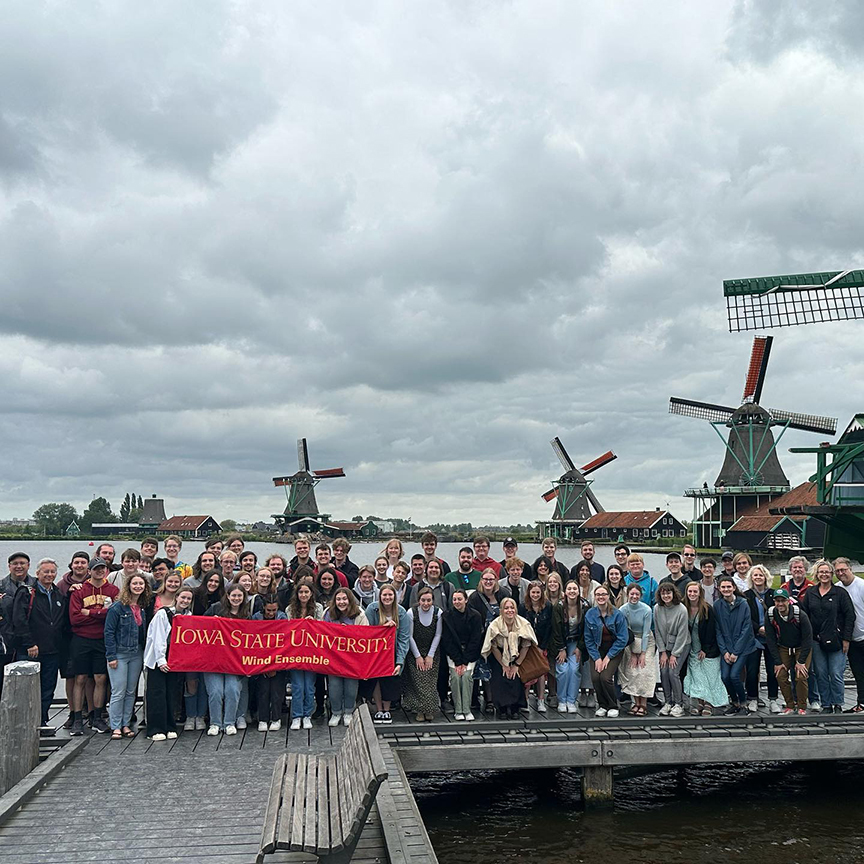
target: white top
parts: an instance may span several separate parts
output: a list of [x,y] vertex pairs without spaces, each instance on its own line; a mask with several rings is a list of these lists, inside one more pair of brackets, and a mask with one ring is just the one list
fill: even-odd
[[[144,651],[144,666],[149,669],[156,668],[166,663],[167,649],[171,631],[171,623],[166,613],[168,607],[163,607],[156,612],[150,624]],[[174,611],[174,615],[191,614],[191,609],[184,612]]]
[[853,641],[864,641],[864,580],[855,576],[852,581],[848,586],[839,581],[838,584],[847,591],[852,601],[855,612],[855,620],[853,630]]

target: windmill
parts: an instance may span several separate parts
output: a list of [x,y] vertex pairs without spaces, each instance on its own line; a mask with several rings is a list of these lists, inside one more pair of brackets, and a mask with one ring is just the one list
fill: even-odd
[[617,458],[613,452],[609,451],[578,469],[575,465],[557,435],[550,443],[558,458],[565,470],[550,490],[543,494],[542,498],[547,502],[556,499],[556,507],[552,518],[553,522],[581,523],[592,515],[591,506],[595,512],[603,512],[604,509],[590,487],[591,482],[586,476]]
[[[847,270],[727,280],[723,284],[730,332],[860,319],[864,317],[864,270]],[[818,466],[809,481],[816,484],[817,504],[797,502],[770,509],[771,514],[798,517],[811,517],[825,523],[824,554],[833,557],[842,556],[864,561],[864,413],[857,413],[835,444],[823,444],[815,448],[791,448],[792,453],[815,453]]]
[[310,467],[307,443],[305,437],[297,440],[298,466],[299,470],[293,475],[273,478],[274,486],[286,488],[287,506],[282,514],[273,514],[273,517],[284,531],[289,524],[303,518],[326,519],[330,514],[320,514],[315,495],[315,488],[321,480],[346,476],[342,468],[325,469],[312,471]]
[[[695,499],[712,499],[712,503],[701,517],[694,511],[694,539],[697,545],[714,546],[721,540],[727,528],[748,511],[756,509],[765,501],[789,491],[789,482],[780,464],[776,451],[778,442],[788,428],[833,435],[836,428],[836,419],[764,407],[760,404],[773,338],[769,336],[756,336],[754,341],[741,404],[738,408],[674,397],[670,398],[669,413],[708,420],[725,445],[726,453],[723,465],[711,489],[704,485],[701,489],[688,490],[684,494]],[[773,431],[776,427],[780,430],[776,438]],[[721,426],[728,430],[728,435],[721,431]]]

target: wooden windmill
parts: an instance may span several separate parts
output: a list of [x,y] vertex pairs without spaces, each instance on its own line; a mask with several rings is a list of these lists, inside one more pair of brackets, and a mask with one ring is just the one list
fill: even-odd
[[552,518],[553,522],[581,523],[592,515],[591,507],[595,513],[605,511],[596,496],[590,488],[591,480],[587,479],[588,475],[617,458],[613,452],[609,451],[580,468],[576,467],[557,435],[550,443],[564,469],[564,473],[553,483],[553,487],[541,496],[546,502],[556,499],[556,507]]
[[303,518],[328,518],[329,514],[320,513],[315,494],[315,488],[321,480],[346,476],[343,468],[311,470],[306,439],[302,438],[297,440],[298,471],[292,475],[273,478],[274,487],[285,486],[287,502],[286,508],[282,514],[274,514],[273,517],[284,530],[290,523]]

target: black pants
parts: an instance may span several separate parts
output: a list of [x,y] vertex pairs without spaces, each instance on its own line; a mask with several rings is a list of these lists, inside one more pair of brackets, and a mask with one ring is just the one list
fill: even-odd
[[41,724],[45,727],[48,723],[50,706],[56,686],[59,669],[60,657],[59,653],[49,654],[40,654],[37,659],[40,664],[41,710]]
[[759,676],[761,659],[764,655],[766,673],[766,683],[769,700],[774,700],[778,698],[779,686],[774,671],[774,665],[769,652],[766,648],[758,648],[747,656],[746,665],[746,691],[748,699],[757,699],[759,690]]
[[285,701],[287,675],[287,671],[277,671],[275,675],[271,677],[264,675],[257,676],[257,685],[255,689],[257,694],[257,716],[259,722],[273,722],[281,720],[282,709]]
[[146,682],[146,719],[147,735],[164,734],[171,732],[176,732],[175,713],[176,708],[175,701],[177,690],[177,679],[181,673],[164,673],[158,668],[147,669]]
[[315,687],[315,697],[316,709],[324,710],[325,696],[325,686],[326,676],[322,674],[316,674]]
[[856,683],[857,695],[856,702],[860,705],[864,705],[864,641],[851,641],[849,645],[848,658],[849,665]]

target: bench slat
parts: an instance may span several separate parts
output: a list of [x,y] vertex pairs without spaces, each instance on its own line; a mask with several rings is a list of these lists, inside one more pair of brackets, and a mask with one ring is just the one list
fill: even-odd
[[305,805],[305,814],[304,851],[313,852],[317,849],[317,819],[319,806],[326,808],[326,801],[319,801],[317,775],[322,766],[320,758],[308,758],[307,765],[307,771]]
[[328,761],[322,757],[318,762],[318,785],[317,792],[318,810],[317,817],[318,821],[316,847],[321,848],[330,848],[330,827],[329,810],[332,805],[328,797]]
[[291,823],[293,808],[293,798],[296,781],[297,765],[299,754],[295,753],[287,753],[284,776],[281,791],[281,799],[279,815],[277,822],[276,850],[290,850]]
[[303,851],[303,841],[305,794],[307,774],[307,764],[308,760],[306,754],[298,754],[296,781],[294,789],[294,804],[292,814],[290,833],[290,850],[295,851]]
[[261,847],[261,854],[270,854],[275,851],[276,845],[277,821],[281,803],[283,783],[286,766],[286,754],[282,753],[278,758],[274,770],[267,806],[265,811]]
[[343,849],[343,828],[341,815],[343,804],[338,775],[336,757],[326,757],[328,781],[328,798],[331,850],[336,851]]
[[382,780],[387,777],[388,773],[384,760],[379,741],[371,716],[368,710],[364,711],[360,711],[358,719],[361,724],[370,757],[371,769],[372,775]]

